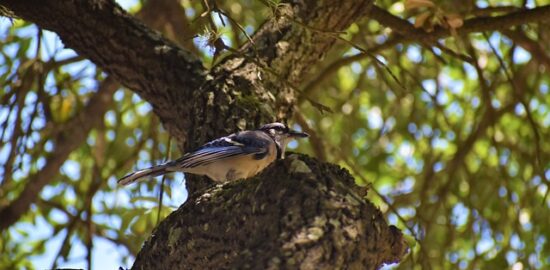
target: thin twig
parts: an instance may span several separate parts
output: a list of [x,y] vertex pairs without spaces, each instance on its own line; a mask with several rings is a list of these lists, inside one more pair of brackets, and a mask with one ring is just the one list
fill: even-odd
[[297,107],[294,111],[294,116],[296,121],[302,128],[306,132],[310,135],[310,141],[314,152],[317,158],[322,161],[327,161],[327,156],[323,139],[319,135],[314,129],[310,127],[304,115],[300,112]]
[[535,147],[534,151],[535,157],[535,168],[537,168],[538,173],[547,186],[547,190],[543,198],[542,202],[543,206],[547,198],[550,193],[550,181],[546,177],[544,170],[541,165],[542,161],[540,149],[541,149],[540,142],[540,136],[537,124],[532,115],[529,105],[520,94],[519,90],[508,69],[504,61],[494,46],[490,41],[489,37],[484,31],[483,35],[492,51],[499,63],[501,71],[504,73],[508,81],[513,89],[514,95],[520,102],[526,113],[527,118],[533,132],[535,141]]
[[[158,209],[157,214],[157,218],[156,225],[158,225],[161,219],[161,213],[163,204],[164,190],[164,186],[166,178],[166,174],[163,174],[161,182],[159,188],[160,192],[159,197]],[[171,154],[171,148],[172,144],[171,137],[170,135],[168,139],[167,153],[164,162],[166,162],[170,160]]]
[[[304,87],[302,93],[298,98],[297,104],[302,104],[322,83],[333,74],[337,72],[341,67],[348,65],[354,62],[359,61],[369,56],[362,52],[357,53],[357,54],[349,56],[345,56],[335,61],[329,65],[322,71]],[[381,44],[371,47],[368,49],[370,53],[373,53],[392,47],[401,42],[402,37],[397,37],[395,38],[390,38],[385,42]]]
[[307,25],[292,18],[290,19],[299,25],[304,27],[304,28],[320,34],[323,34],[345,43],[358,50],[366,55],[373,60],[375,63],[384,68],[384,69],[397,83],[404,91],[406,88],[395,75],[385,63],[372,54],[369,50],[358,45],[353,42],[346,39],[340,36],[340,34],[345,34],[345,32],[335,31],[328,31],[317,29],[313,27]]
[[254,41],[253,40],[250,36],[240,24],[226,13],[226,12],[219,8],[215,11],[223,15],[236,25],[238,29],[242,32],[250,43],[254,45]]

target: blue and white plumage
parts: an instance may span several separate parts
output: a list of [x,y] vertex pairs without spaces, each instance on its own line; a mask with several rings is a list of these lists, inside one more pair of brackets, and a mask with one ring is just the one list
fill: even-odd
[[224,182],[238,179],[251,177],[259,173],[275,160],[284,157],[285,148],[287,141],[293,138],[308,137],[306,133],[299,132],[291,130],[282,123],[271,123],[263,126],[257,130],[242,131],[208,142],[194,151],[188,153],[176,160],[170,161],[163,164],[134,172],[125,176],[117,182],[122,185],[127,185],[146,177],[152,177],[162,175],[166,173],[177,171],[207,176],[213,180],[219,182]]

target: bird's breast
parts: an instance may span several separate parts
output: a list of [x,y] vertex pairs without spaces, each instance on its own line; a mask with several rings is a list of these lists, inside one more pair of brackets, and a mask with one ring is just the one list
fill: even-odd
[[186,168],[184,171],[195,174],[205,175],[217,182],[223,182],[252,177],[259,173],[272,163],[275,159],[273,152],[271,152],[262,159],[255,159],[254,155],[246,155],[238,157],[232,157],[205,165],[192,168]]

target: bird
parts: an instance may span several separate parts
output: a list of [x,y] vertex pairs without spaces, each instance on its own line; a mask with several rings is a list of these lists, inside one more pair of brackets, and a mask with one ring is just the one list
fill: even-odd
[[309,136],[307,133],[293,130],[282,123],[274,122],[262,126],[258,129],[241,131],[211,141],[175,160],[133,172],[119,179],[118,184],[127,185],[148,178],[162,175],[172,172],[182,172],[200,175],[205,175],[214,181],[220,183],[253,177],[277,159],[283,159],[287,142],[295,138],[304,138]]

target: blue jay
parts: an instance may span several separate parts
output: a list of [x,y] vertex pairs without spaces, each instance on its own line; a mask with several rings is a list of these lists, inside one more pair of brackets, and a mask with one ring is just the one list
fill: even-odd
[[186,154],[179,159],[167,162],[163,164],[134,172],[125,176],[117,182],[122,185],[127,185],[146,177],[153,177],[176,171],[200,175],[205,175],[217,182],[223,182],[252,177],[260,172],[275,160],[284,158],[286,143],[293,138],[301,138],[308,137],[307,133],[300,132],[292,130],[283,124],[275,122],[267,124],[256,130],[250,130],[238,132],[227,136],[216,139],[205,144],[194,151]]

